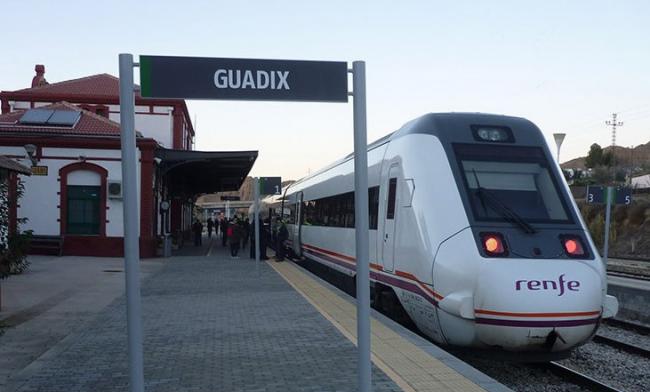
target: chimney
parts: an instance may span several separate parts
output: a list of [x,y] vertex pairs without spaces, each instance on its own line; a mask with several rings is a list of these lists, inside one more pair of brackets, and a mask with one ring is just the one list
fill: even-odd
[[40,64],[35,65],[36,76],[33,77],[31,86],[32,88],[49,84],[44,77],[45,69],[44,65]]

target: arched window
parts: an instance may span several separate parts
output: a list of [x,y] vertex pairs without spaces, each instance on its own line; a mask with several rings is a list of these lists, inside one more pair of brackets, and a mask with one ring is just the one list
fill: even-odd
[[105,236],[106,216],[106,186],[107,170],[97,165],[85,162],[81,162],[65,166],[60,170],[61,190],[61,235],[88,235]]

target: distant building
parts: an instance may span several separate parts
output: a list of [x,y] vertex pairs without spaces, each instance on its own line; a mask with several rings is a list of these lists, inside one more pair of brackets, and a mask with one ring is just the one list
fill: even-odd
[[[0,92],[0,153],[31,167],[34,175],[24,180],[26,191],[18,210],[18,217],[29,218],[23,229],[32,229],[35,236],[59,236],[62,240],[62,253],[72,255],[119,256],[123,255],[123,218],[122,214],[119,79],[106,73],[55,83],[48,83],[44,78],[45,66],[37,65],[31,88]],[[137,132],[141,257],[154,257],[160,237],[170,232],[180,244],[190,234],[194,201],[198,194],[238,189],[258,155],[256,151],[220,153],[194,151],[194,131],[185,101],[178,99],[147,99],[135,94],[135,124]],[[36,148],[30,158],[26,152],[25,145],[32,145]]]
[[631,186],[632,188],[641,189],[645,189],[650,188],[650,174],[634,177],[631,178]]

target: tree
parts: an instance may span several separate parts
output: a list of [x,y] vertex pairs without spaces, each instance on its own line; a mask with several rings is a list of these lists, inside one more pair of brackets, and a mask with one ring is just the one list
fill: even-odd
[[[18,274],[24,272],[28,267],[27,253],[31,239],[32,233],[30,230],[20,233],[19,226],[27,221],[26,217],[17,219],[18,226],[15,232],[9,232],[9,212],[10,208],[15,208],[24,192],[24,184],[18,176],[16,193],[13,198],[9,198],[8,185],[8,179],[6,175],[0,175],[0,280],[8,278],[12,274]],[[0,293],[0,308],[1,306],[1,291]]]
[[588,168],[594,168],[603,164],[603,151],[601,147],[596,143],[591,145],[588,155],[585,160],[585,166]]

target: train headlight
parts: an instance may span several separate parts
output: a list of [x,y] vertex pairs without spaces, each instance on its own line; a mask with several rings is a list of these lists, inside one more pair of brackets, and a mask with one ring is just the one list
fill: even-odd
[[583,258],[587,257],[587,253],[580,237],[572,235],[563,235],[559,237],[566,255],[573,258]]
[[514,142],[514,138],[512,132],[509,128],[505,127],[483,126],[472,126],[472,129],[475,140],[480,141],[486,142],[490,142],[505,143]]
[[503,236],[499,233],[481,233],[480,236],[483,249],[488,256],[492,257],[503,256],[507,255],[507,248]]

